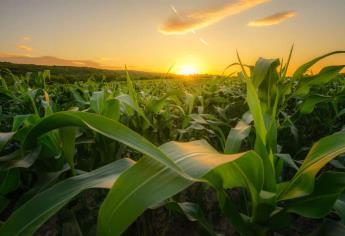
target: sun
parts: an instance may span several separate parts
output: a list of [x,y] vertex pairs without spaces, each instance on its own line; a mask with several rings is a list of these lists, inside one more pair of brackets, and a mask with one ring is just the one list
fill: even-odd
[[199,72],[196,66],[192,65],[184,65],[179,69],[178,74],[179,74],[187,76],[198,74]]

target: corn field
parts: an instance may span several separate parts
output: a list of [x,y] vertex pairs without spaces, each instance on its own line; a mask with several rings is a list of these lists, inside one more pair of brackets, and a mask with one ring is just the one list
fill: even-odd
[[259,58],[255,65],[248,65],[238,55],[238,62],[228,66],[241,72],[235,75],[202,79],[182,79],[132,80],[129,71],[125,82],[100,82],[93,80],[65,84],[50,80],[49,70],[37,74],[15,75],[8,70],[0,71],[0,236],[27,235],[97,235],[101,236],[130,235],[345,235],[345,76],[341,72],[345,65],[332,65],[325,67],[314,75],[308,70],[322,59],[345,51],[330,52],[303,64],[288,76],[292,49],[287,61]]

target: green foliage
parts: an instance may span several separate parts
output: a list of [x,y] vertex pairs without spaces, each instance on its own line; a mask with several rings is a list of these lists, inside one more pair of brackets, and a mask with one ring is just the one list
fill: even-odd
[[[216,210],[240,235],[261,235],[282,234],[291,230],[296,214],[305,219],[323,219],[323,224],[314,230],[310,235],[341,235],[345,227],[344,176],[345,163],[342,156],[345,152],[345,134],[342,130],[343,122],[345,90],[343,65],[325,67],[316,74],[308,74],[308,69],[322,59],[345,51],[332,52],[312,60],[299,67],[291,77],[287,76],[293,48],[286,64],[282,64],[280,60],[259,58],[254,66],[243,64],[238,54],[238,62],[227,67],[239,66],[242,70],[236,78],[221,78],[142,81],[131,78],[132,72],[124,71],[121,78],[125,82],[112,82],[104,77],[100,83],[92,79],[75,80],[84,73],[97,73],[92,68],[84,71],[71,68],[59,68],[60,72],[44,70],[36,75],[19,73],[27,67],[22,67],[13,73],[8,70],[1,69],[0,102],[0,181],[0,212],[8,212],[0,229],[0,235],[33,235],[51,217],[58,217],[60,212],[68,215],[69,222],[60,229],[60,233],[75,232],[80,235],[89,233],[86,224],[93,225],[98,235],[119,235],[136,226],[138,217],[143,216],[146,222],[146,210],[166,205],[167,213],[175,212],[200,225],[198,233],[213,235],[220,233],[201,199],[209,191],[215,194],[220,208]],[[90,215],[94,222],[84,224],[84,217],[76,217],[80,209],[88,209],[88,204],[81,204],[83,191],[92,188],[104,188],[110,191],[96,191],[98,197],[91,197],[98,203]],[[190,197],[180,200],[180,196],[197,186],[201,189],[197,199]],[[72,77],[58,83],[55,75],[72,72]],[[329,214],[336,214],[341,218],[340,222],[335,222]],[[144,230],[151,231],[149,223],[145,223]],[[75,84],[62,84],[67,81]]]

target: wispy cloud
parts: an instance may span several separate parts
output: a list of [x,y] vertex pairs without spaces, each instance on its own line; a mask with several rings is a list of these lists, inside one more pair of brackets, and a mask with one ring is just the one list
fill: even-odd
[[19,44],[15,47],[18,49],[23,50],[29,52],[31,52],[33,49],[30,47],[26,45],[22,44]]
[[23,36],[22,40],[23,39],[25,41],[30,41],[31,40],[31,36]]
[[255,27],[262,27],[267,26],[276,25],[280,23],[289,18],[291,18],[297,15],[298,14],[294,11],[283,11],[285,12],[280,12],[270,16],[259,19],[256,20],[249,23],[248,22],[248,26]]
[[202,43],[207,46],[210,44],[205,40],[205,39],[200,37],[199,39],[201,43]]
[[247,10],[256,6],[272,0],[236,0],[222,5],[214,7],[201,10],[194,11],[182,13],[178,13],[175,7],[171,6],[175,14],[168,19],[159,29],[159,31],[165,34],[185,34],[208,26],[220,21],[229,16],[235,15],[243,11]]

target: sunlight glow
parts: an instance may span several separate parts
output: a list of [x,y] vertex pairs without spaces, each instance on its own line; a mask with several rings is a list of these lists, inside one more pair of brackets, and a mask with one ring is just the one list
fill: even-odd
[[198,74],[198,70],[195,66],[191,65],[183,65],[180,69],[178,73],[179,74],[187,76],[192,75]]

